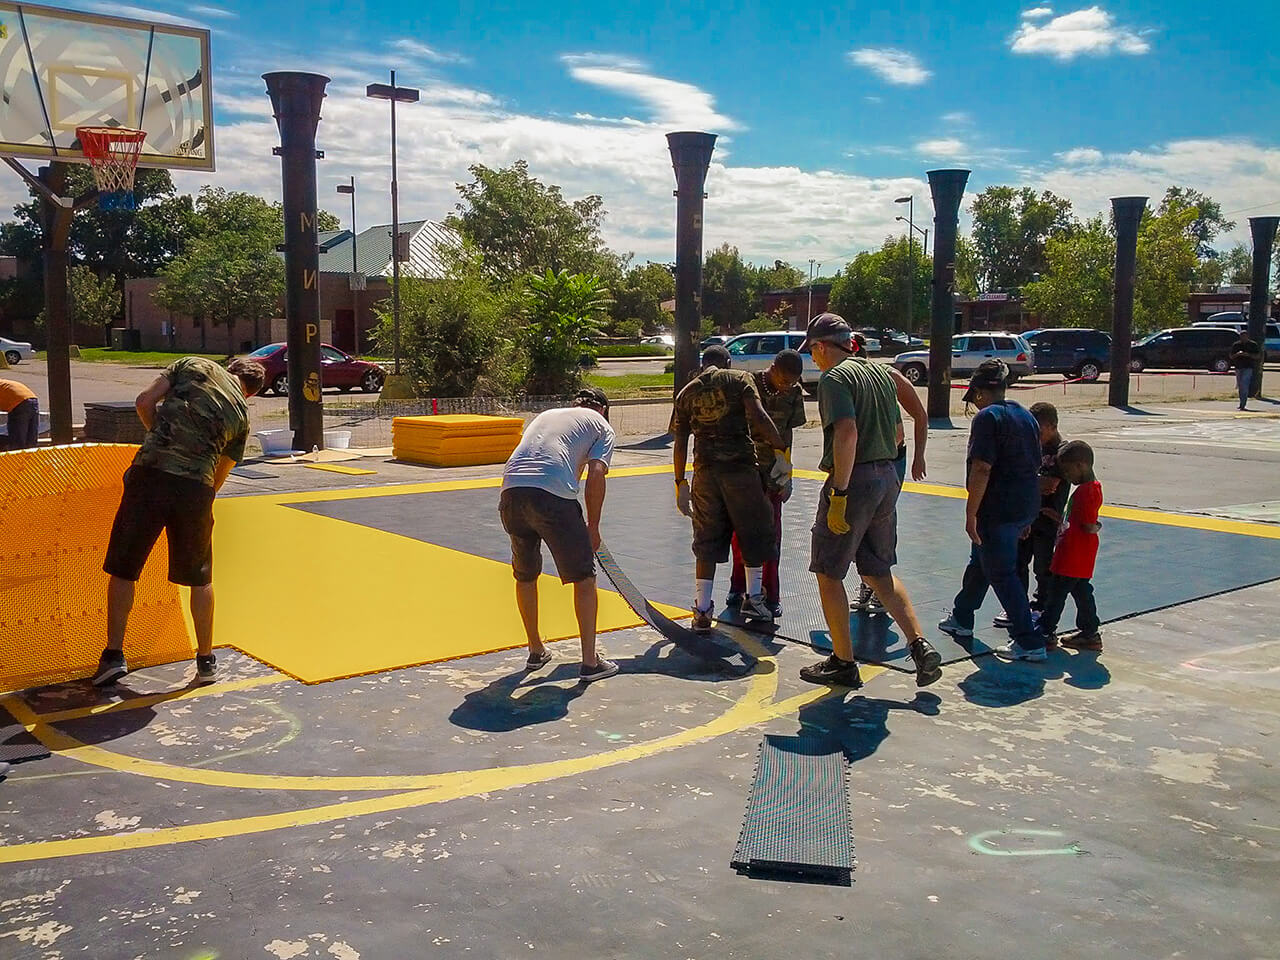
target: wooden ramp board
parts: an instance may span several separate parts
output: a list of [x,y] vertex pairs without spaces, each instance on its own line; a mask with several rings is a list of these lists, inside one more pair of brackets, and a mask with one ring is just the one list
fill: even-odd
[[731,865],[741,873],[760,878],[794,879],[850,886],[854,860],[848,790],[848,763],[840,741],[830,738],[766,735],[763,739],[739,840]]

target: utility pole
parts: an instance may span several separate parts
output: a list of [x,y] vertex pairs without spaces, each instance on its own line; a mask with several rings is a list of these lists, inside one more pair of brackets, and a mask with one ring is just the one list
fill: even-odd
[[[909,250],[907,278],[907,317],[905,329],[910,335],[914,325],[913,300],[914,246],[913,195],[895,199],[895,203],[907,203],[909,207],[909,213],[907,217]],[[902,220],[901,216],[895,219]]]

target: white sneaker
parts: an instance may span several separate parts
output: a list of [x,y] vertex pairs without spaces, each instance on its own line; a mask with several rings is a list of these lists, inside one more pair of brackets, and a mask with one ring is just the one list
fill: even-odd
[[1047,660],[1047,654],[1045,648],[1028,649],[1021,646],[1015,641],[1008,642],[1010,643],[994,648],[993,652],[1002,659],[1009,660],[1018,660],[1032,662],[1043,662]]
[[972,638],[974,635],[973,629],[968,627],[963,626],[956,621],[953,614],[949,614],[945,619],[939,622],[938,627],[941,631],[950,635],[956,638],[965,639]]
[[773,613],[764,594],[749,594],[743,598],[740,611],[745,618],[753,620],[773,620]]

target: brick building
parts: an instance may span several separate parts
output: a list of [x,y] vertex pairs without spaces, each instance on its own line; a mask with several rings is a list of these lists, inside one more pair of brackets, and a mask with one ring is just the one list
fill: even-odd
[[[786,321],[784,325],[788,329],[805,329],[809,319],[826,311],[828,307],[831,284],[814,284],[810,287],[806,285],[790,288],[771,290],[762,294],[762,311],[769,314],[780,314]],[[810,302],[810,291],[813,297]]]
[[[387,224],[370,227],[355,237],[347,230],[322,232],[319,236],[320,270],[317,284],[320,296],[320,324],[322,340],[350,353],[367,353],[371,348],[371,332],[377,323],[375,307],[391,297],[392,252],[391,227]],[[125,282],[125,327],[139,332],[141,349],[233,354],[246,352],[265,344],[285,340],[284,302],[282,297],[276,318],[261,322],[256,330],[248,321],[230,328],[172,314],[155,303],[153,296],[159,278],[132,279]],[[438,222],[423,220],[400,223],[401,232],[408,235],[407,258],[402,249],[401,276],[439,278],[442,268],[436,247],[457,245],[457,236]]]

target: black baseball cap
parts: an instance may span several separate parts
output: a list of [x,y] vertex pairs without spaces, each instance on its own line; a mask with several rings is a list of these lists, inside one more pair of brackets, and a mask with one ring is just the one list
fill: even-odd
[[963,403],[971,403],[976,397],[977,389],[1004,389],[1007,385],[1009,374],[1009,368],[1004,362],[998,359],[989,359],[983,361],[976,369],[962,398]]
[[[830,342],[842,346],[848,344],[853,338],[853,331],[849,324],[839,315],[828,312],[819,315],[810,320],[807,327],[805,339],[799,349],[803,350],[816,341]],[[856,351],[850,349],[851,353]]]

